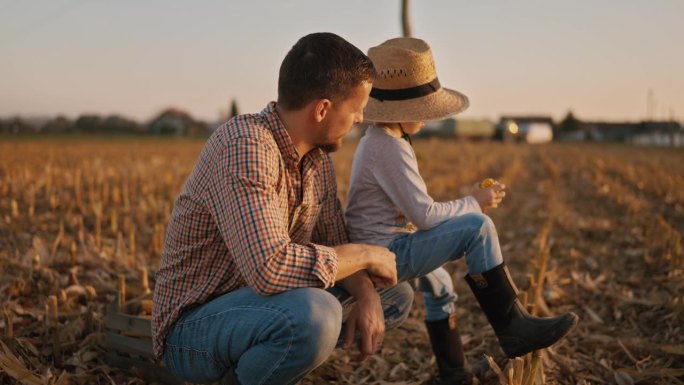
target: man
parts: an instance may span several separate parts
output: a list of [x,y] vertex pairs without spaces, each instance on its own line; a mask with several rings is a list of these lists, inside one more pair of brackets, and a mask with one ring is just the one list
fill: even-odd
[[[348,347],[357,336],[361,357],[372,353],[381,345],[385,327],[395,327],[406,318],[414,295],[406,283],[397,286],[395,255],[383,247],[348,243],[337,193],[334,171],[328,152],[336,150],[354,123],[361,123],[376,71],[366,55],[337,35],[319,32],[301,38],[287,54],[280,68],[277,102],[270,104],[259,114],[237,116],[212,134],[176,202],[168,227],[165,248],[156,278],[153,317],[154,350],[172,372],[188,382],[212,382],[232,377],[242,384],[288,384],[295,383],[327,358],[342,337]],[[374,286],[388,289],[376,291]]]

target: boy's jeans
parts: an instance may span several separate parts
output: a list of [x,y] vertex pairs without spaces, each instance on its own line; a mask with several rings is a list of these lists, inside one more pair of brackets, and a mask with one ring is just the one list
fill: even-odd
[[[220,296],[182,315],[167,336],[163,360],[171,371],[186,381],[196,383],[218,382],[229,371],[233,372],[241,384],[294,384],[327,359],[341,338],[343,323],[354,303],[354,299],[343,289],[336,287],[326,290],[315,288],[302,288],[270,296],[259,296],[247,287]],[[387,329],[395,328],[404,321],[410,310],[414,296],[413,289],[405,282],[392,288],[379,290]]]
[[398,281],[410,281],[419,277],[417,284],[412,282],[419,291],[423,292],[426,311],[426,321],[435,321],[446,318],[455,311],[455,302],[457,298],[450,275],[441,266],[450,261],[458,259],[465,255],[469,273],[476,274],[490,270],[503,262],[497,233],[494,224],[488,216],[478,213],[468,213],[448,220],[429,230],[399,236],[393,240],[388,249],[396,254]]

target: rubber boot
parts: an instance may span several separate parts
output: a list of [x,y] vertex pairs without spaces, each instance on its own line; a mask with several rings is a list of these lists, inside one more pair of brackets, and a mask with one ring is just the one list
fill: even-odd
[[522,356],[533,351],[551,346],[567,334],[578,323],[578,316],[572,312],[554,317],[538,317],[530,315],[524,308],[517,298],[517,290],[504,263],[484,273],[473,275],[466,275],[465,278],[497,336],[501,347],[505,354],[510,358]]
[[438,367],[439,377],[432,382],[432,384],[449,385],[469,385],[473,384],[473,375],[464,354],[460,335],[458,330],[456,314],[455,313],[443,320],[425,322],[436,361]]

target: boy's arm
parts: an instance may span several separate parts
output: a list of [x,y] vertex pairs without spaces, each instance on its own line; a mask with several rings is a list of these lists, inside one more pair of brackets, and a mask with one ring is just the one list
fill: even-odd
[[337,187],[334,168],[331,159],[327,156],[323,159],[324,163],[319,171],[319,176],[321,184],[326,191],[318,219],[313,231],[311,241],[315,244],[333,247],[338,255],[338,271],[335,281],[337,282],[361,270],[366,270],[369,274],[373,284],[378,287],[390,287],[396,285],[396,267],[393,253],[383,247],[361,244],[350,244],[347,236],[341,204],[337,195]]
[[382,156],[376,158],[372,165],[373,175],[383,191],[408,219],[421,230],[427,230],[451,218],[471,212],[481,212],[480,206],[474,197],[470,196],[446,202],[437,202],[428,194],[426,185],[419,172],[414,153],[410,146],[393,139],[382,152]]

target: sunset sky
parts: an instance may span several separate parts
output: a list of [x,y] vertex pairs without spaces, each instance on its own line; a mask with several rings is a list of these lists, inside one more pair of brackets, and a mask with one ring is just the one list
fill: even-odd
[[[82,113],[117,114],[145,121],[166,107],[182,108],[198,118],[214,122],[235,97],[241,112],[257,112],[276,97],[277,73],[282,58],[299,37],[312,32],[325,31],[337,33],[363,50],[400,35],[400,0],[297,0],[207,1],[0,0],[0,117],[65,115],[73,119]],[[578,0],[574,1],[440,0],[413,0],[410,7],[414,36],[425,39],[432,47],[441,84],[468,94],[472,104],[462,117],[498,119],[502,114],[544,114],[560,120],[571,109],[579,119],[626,120],[684,118],[684,0]]]

